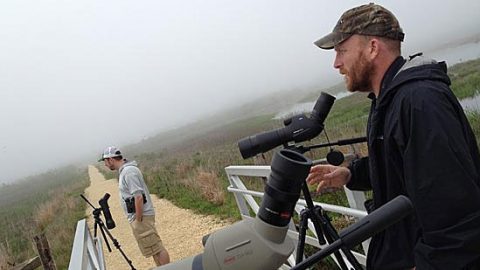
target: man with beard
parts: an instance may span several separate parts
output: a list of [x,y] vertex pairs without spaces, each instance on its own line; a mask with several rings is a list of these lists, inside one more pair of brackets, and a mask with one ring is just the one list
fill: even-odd
[[336,53],[334,66],[345,78],[347,89],[352,92],[370,92],[369,97],[372,101],[367,130],[369,156],[355,160],[347,167],[319,165],[313,167],[307,181],[311,184],[318,184],[317,190],[345,185],[352,190],[373,190],[373,201],[366,204],[368,212],[378,208],[399,195],[407,195],[414,205],[414,213],[401,221],[374,236],[370,244],[367,259],[367,269],[456,269],[480,269],[480,157],[476,139],[460,105],[450,88],[450,80],[446,72],[446,63],[423,58],[421,54],[405,59],[401,56],[400,45],[404,38],[403,31],[394,15],[383,7],[372,3],[350,9],[343,14],[331,33],[314,43],[322,49],[334,49]]

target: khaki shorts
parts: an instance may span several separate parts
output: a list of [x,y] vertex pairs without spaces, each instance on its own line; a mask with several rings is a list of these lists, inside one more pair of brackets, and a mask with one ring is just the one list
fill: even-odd
[[138,222],[137,219],[130,223],[131,229],[143,256],[149,257],[160,252],[165,249],[160,238],[158,233],[155,227],[155,216],[143,216],[142,222]]

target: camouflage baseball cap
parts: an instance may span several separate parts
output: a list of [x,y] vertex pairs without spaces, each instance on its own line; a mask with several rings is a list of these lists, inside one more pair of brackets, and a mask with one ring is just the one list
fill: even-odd
[[394,15],[390,11],[379,5],[372,3],[353,8],[343,13],[331,33],[314,42],[314,44],[323,49],[333,49],[335,46],[344,41],[354,34],[375,36],[384,37],[396,40],[403,41],[404,37],[403,31]]

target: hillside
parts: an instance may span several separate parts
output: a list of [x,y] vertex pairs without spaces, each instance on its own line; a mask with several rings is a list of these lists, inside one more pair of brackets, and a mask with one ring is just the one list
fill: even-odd
[[[206,138],[210,143],[213,138],[220,144],[227,141],[226,137],[236,140],[263,130],[282,127],[281,121],[271,119],[273,115],[296,104],[304,102],[315,102],[322,91],[335,95],[346,91],[343,81],[339,83],[324,89],[286,91],[269,95],[241,106],[220,112],[202,120],[184,126],[176,129],[161,133],[155,136],[134,144],[124,147],[125,151],[134,155],[145,153],[152,153],[168,151],[170,149],[177,151],[181,149],[193,149],[203,146]],[[327,120],[327,124],[338,126],[352,124],[355,131],[364,126],[356,122],[355,116],[361,115],[365,116],[368,112],[368,100],[363,98],[361,94],[356,94],[351,96],[337,100]],[[459,99],[473,96],[476,88],[478,90],[480,64],[480,60],[473,60],[449,67],[449,74],[452,80],[452,87]]]
[[[285,109],[298,103],[307,102],[314,102],[319,96],[322,91],[334,95],[346,91],[342,82],[325,89],[305,89],[280,92],[264,96],[254,101],[226,110],[217,113],[198,121],[190,123],[181,127],[164,132],[159,133],[158,135],[145,139],[137,143],[122,147],[125,151],[134,155],[144,153],[149,153],[162,151],[182,145],[186,142],[191,146],[188,142],[195,141],[209,133],[216,132],[225,132],[229,133],[228,129],[244,125],[252,121],[259,121],[259,124],[266,124],[265,128],[269,129],[272,125],[268,123],[271,119],[271,116]],[[267,116],[268,118],[264,123],[261,119]],[[280,123],[273,123],[277,125]]]

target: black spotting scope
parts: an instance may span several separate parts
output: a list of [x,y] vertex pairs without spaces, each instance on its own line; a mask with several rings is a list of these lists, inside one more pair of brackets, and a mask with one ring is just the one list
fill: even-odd
[[109,193],[105,193],[104,197],[103,197],[99,200],[99,204],[104,215],[105,219],[106,227],[111,230],[112,229],[116,226],[111,214],[109,210],[108,199],[110,198],[110,194]]
[[245,159],[270,150],[278,146],[292,141],[296,143],[312,139],[322,132],[324,126],[323,124],[335,100],[335,97],[324,92],[322,92],[315,105],[309,118],[304,114],[299,114],[285,120],[284,121],[285,127],[261,133],[242,139],[237,143],[242,156]]

